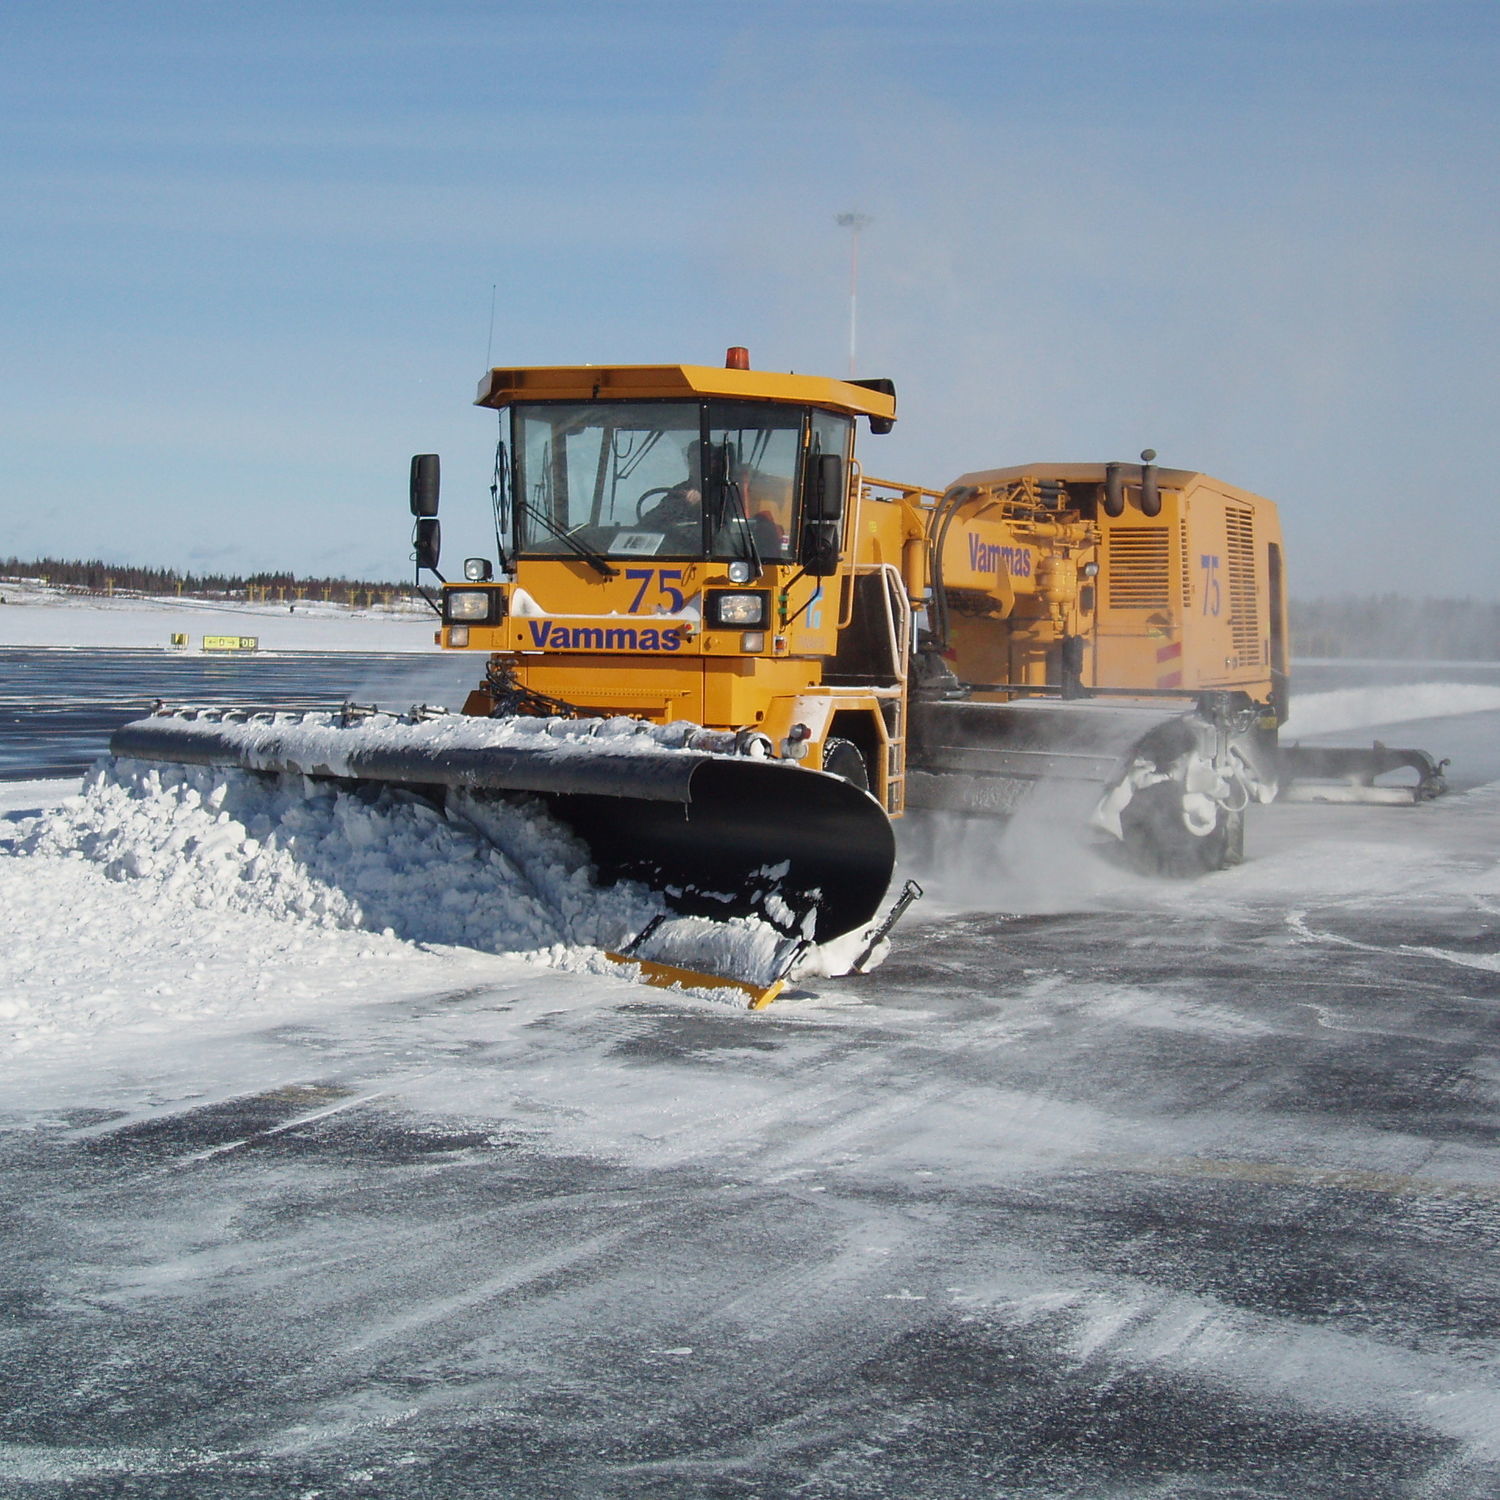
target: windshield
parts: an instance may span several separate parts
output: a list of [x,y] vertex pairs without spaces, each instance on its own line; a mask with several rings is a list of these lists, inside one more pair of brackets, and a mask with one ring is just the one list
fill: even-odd
[[[561,557],[581,548],[606,557],[652,556],[780,561],[793,556],[798,475],[810,414],[806,409],[751,402],[652,401],[585,404],[524,404],[513,407],[517,553]],[[820,430],[828,416],[816,413]]]

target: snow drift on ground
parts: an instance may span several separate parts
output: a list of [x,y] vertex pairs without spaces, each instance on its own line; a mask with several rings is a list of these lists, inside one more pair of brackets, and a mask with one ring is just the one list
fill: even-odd
[[452,943],[499,953],[619,942],[660,910],[659,902],[640,886],[623,883],[602,890],[591,881],[586,851],[532,806],[453,796],[447,818],[422,799],[386,786],[361,796],[300,777],[267,778],[220,768],[157,765],[123,760],[110,763],[86,779],[83,796],[32,827],[20,840],[20,853],[91,859],[112,879],[142,879],[154,884],[163,900],[285,917],[321,926],[386,932],[411,942]]
[[[12,943],[0,960],[0,1053],[152,1021],[168,1013],[197,1018],[260,1014],[267,1002],[265,973],[291,952],[318,968],[385,967],[405,950],[469,949],[583,974],[628,975],[603,950],[619,950],[665,909],[659,896],[637,883],[596,884],[585,848],[535,803],[450,794],[445,815],[417,796],[389,787],[351,791],[298,776],[266,777],[236,770],[112,760],[92,771],[78,796],[0,830],[0,892],[11,923]],[[723,924],[675,918],[644,953],[763,983],[773,977],[787,941],[766,922],[743,917]],[[270,1005],[307,999],[278,980]],[[33,782],[12,795],[25,808],[41,788]],[[820,973],[829,956],[815,949],[806,966]],[[128,888],[113,902],[101,883]]]
[[[335,967],[441,945],[516,956],[580,971],[620,972],[599,950],[621,943],[661,910],[659,899],[639,885],[595,886],[584,849],[532,806],[455,798],[450,818],[413,796],[387,788],[361,796],[297,777],[266,778],[235,771],[118,761],[95,769],[78,795],[44,816],[19,823],[0,869],[14,940],[5,961],[0,1016],[16,1048],[63,1029],[82,1035],[187,1006],[187,1014],[256,1011],[264,988],[239,971],[298,952]],[[123,903],[133,914],[121,932],[105,919],[106,949],[89,959],[98,926],[84,914],[113,905],[98,887],[99,877],[131,888]],[[201,945],[184,976],[186,996],[154,974],[156,948]],[[57,994],[70,971],[82,984],[68,1000]],[[226,983],[223,971],[227,945],[234,977]],[[65,930],[49,941],[48,920]]]

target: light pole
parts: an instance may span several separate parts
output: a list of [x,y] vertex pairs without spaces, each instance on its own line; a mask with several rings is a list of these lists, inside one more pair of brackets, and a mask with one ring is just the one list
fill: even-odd
[[851,230],[850,284],[849,307],[849,375],[852,380],[856,373],[857,297],[859,236],[861,231],[873,222],[872,218],[862,213],[850,211],[838,214],[835,219],[838,226]]

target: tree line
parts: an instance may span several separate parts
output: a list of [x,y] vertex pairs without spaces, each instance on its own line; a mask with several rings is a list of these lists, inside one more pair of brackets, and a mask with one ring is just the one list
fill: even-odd
[[1394,594],[1380,594],[1293,601],[1289,612],[1294,657],[1500,661],[1500,603],[1463,598],[1415,598]]
[[20,559],[14,556],[0,560],[0,577],[44,579],[48,584],[95,593],[115,591],[160,595],[180,595],[203,598],[259,598],[298,597],[343,599],[353,594],[414,595],[413,584],[330,576],[298,575],[291,572],[261,572],[244,575],[229,573],[182,573],[175,570],[109,563],[100,559],[78,560],[47,558]]

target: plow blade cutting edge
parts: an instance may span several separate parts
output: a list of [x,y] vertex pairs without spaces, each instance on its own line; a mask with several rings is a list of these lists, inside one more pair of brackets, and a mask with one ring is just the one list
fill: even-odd
[[895,866],[894,834],[883,810],[868,794],[838,778],[779,762],[669,748],[647,738],[539,732],[537,720],[524,725],[451,715],[409,723],[381,716],[342,723],[339,714],[230,716],[160,714],[124,725],[110,739],[116,757],[395,785],[434,795],[445,789],[533,795],[585,842],[602,877],[637,879],[662,893],[672,909],[694,916],[756,916],[775,921],[776,899],[798,916],[812,909],[811,939],[819,944],[864,926],[876,915]]

